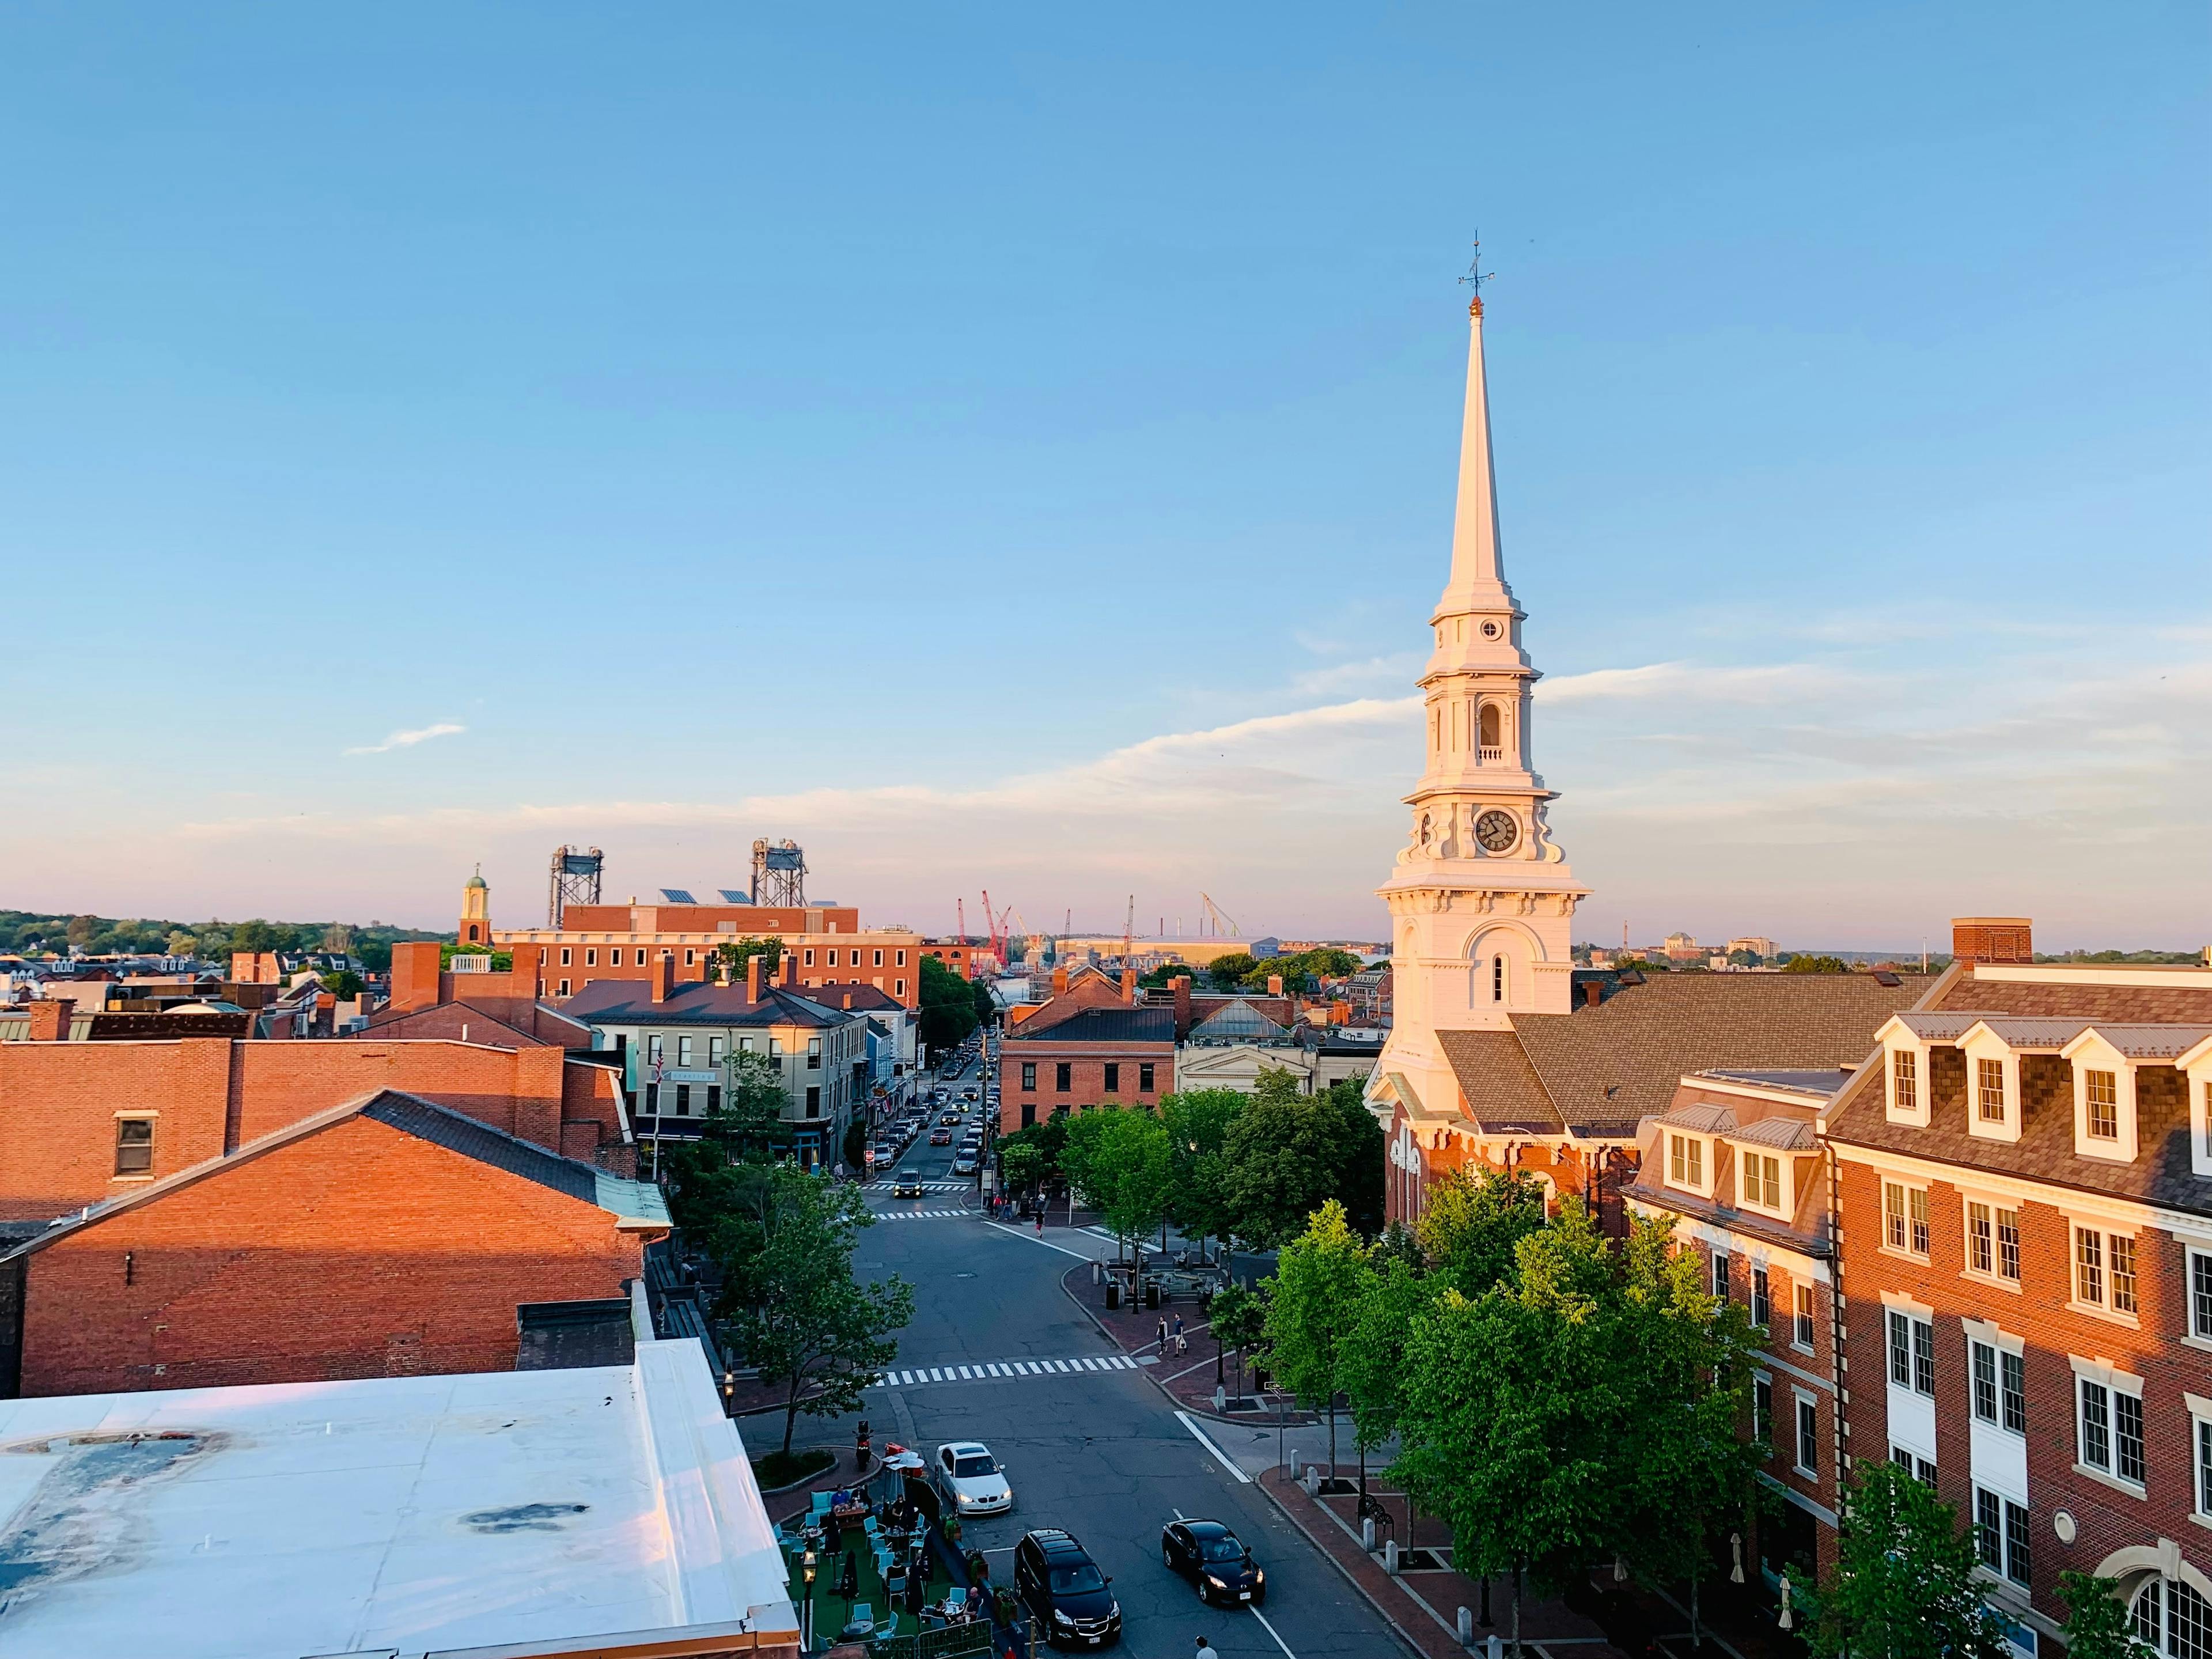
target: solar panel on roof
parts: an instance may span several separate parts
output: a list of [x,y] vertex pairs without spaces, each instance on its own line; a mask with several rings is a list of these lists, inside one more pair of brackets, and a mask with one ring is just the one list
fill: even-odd
[[744,890],[722,889],[718,890],[721,897],[726,902],[732,904],[748,904],[751,902],[749,894]]
[[665,902],[679,904],[692,904],[698,902],[687,890],[664,888],[660,890]]

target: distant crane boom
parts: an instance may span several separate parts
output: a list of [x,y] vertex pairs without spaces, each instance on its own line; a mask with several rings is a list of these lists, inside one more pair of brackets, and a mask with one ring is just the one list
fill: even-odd
[[1200,896],[1206,915],[1211,920],[1214,934],[1218,937],[1224,930],[1224,924],[1230,937],[1241,937],[1241,931],[1234,919],[1229,916],[1211,899],[1210,896],[1201,892]]

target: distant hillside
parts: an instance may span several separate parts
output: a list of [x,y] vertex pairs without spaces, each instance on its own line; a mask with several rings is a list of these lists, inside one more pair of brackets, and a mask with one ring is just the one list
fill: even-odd
[[113,919],[88,915],[49,915],[0,908],[0,953],[66,952],[72,945],[93,955],[116,953],[191,955],[224,964],[233,951],[349,951],[374,973],[387,970],[393,943],[411,940],[451,941],[454,935],[377,925],[267,921],[181,922],[148,919]]

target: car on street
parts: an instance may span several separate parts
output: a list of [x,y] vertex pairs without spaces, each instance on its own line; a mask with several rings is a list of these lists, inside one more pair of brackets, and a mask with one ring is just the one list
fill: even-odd
[[957,1514],[963,1516],[1001,1514],[1012,1510],[1014,1496],[1004,1472],[984,1443],[970,1441],[944,1443],[938,1448],[933,1475],[936,1486]]
[[945,1112],[939,1120],[940,1125],[948,1127],[958,1125],[962,1121],[964,1113],[956,1109]]
[[975,1088],[971,1086],[964,1091],[963,1097],[966,1102],[974,1103],[979,1099],[979,1091]]
[[977,1173],[978,1162],[975,1153],[963,1152],[957,1156],[952,1168],[952,1174],[957,1177],[972,1176]]
[[1247,1547],[1226,1525],[1212,1519],[1177,1520],[1164,1527],[1160,1540],[1163,1565],[1194,1582],[1201,1602],[1227,1606],[1263,1603],[1266,1593],[1266,1575],[1255,1561]]
[[950,1146],[952,1143],[952,1131],[949,1129],[933,1129],[930,1132],[929,1144],[933,1146]]
[[923,1195],[923,1187],[920,1176],[913,1174],[901,1174],[895,1182],[892,1194],[895,1199],[920,1198]]
[[1109,1588],[1111,1583],[1071,1533],[1048,1528],[1027,1533],[1014,1549],[1015,1592],[1047,1633],[1047,1639],[1056,1647],[1099,1648],[1118,1642],[1121,1632],[1121,1611]]

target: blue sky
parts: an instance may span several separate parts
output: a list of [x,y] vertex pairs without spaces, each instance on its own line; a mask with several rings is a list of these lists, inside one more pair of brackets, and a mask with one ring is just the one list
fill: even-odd
[[1592,938],[1763,931],[1793,943],[1911,947],[1960,911],[2033,914],[2046,944],[2197,945],[2212,931],[2212,549],[2208,549],[2207,15],[2189,6],[1720,9],[1275,6],[1192,9],[392,7],[349,15],[262,6],[115,15],[19,7],[1,19],[0,557],[7,568],[0,904],[128,914],[447,918],[480,859],[502,921],[538,912],[551,845],[598,842],[617,890],[738,884],[755,834],[804,840],[818,892],[932,930],[985,884],[1035,925],[1194,915],[1203,888],[1254,932],[1371,933],[1419,748],[1412,683],[1448,556],[1468,237],[1483,233],[1504,555],[1547,683],[1534,734]]

